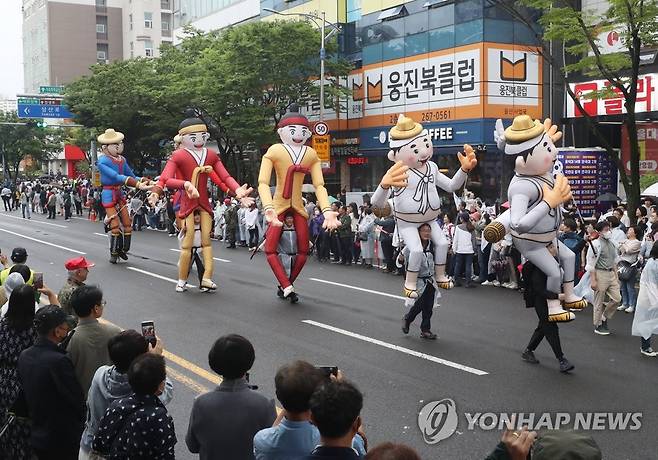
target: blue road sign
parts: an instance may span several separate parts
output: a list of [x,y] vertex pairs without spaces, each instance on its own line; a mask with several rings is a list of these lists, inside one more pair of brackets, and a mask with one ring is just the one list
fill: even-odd
[[18,104],[18,114],[19,118],[73,118],[73,114],[69,111],[67,106],[61,105],[54,105],[32,104]]

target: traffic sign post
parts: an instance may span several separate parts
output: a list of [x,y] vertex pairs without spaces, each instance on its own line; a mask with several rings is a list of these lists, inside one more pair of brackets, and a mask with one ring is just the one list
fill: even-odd
[[40,86],[39,90],[40,94],[62,94],[64,87],[62,86]]
[[73,114],[69,110],[67,106],[61,105],[54,105],[51,103],[44,104],[39,102],[35,104],[33,103],[21,103],[19,99],[18,108],[18,118],[73,118]]
[[321,121],[317,122],[314,126],[314,133],[319,136],[323,136],[328,134],[329,129],[327,124]]
[[330,135],[327,134],[323,135],[312,135],[312,147],[317,153],[319,160],[323,163],[330,163]]

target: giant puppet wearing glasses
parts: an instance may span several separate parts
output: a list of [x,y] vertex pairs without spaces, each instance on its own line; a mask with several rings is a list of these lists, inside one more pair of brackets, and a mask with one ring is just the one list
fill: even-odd
[[213,256],[210,235],[212,228],[212,209],[209,202],[207,183],[208,178],[216,174],[229,191],[235,194],[245,207],[253,203],[253,198],[247,197],[252,191],[245,183],[242,187],[228,173],[215,150],[204,148],[210,136],[204,121],[189,112],[189,116],[179,124],[180,148],[173,152],[168,160],[157,184],[148,200],[153,204],[163,193],[163,188],[166,187],[171,190],[185,190],[181,195],[180,208],[177,216],[182,220],[182,224],[186,230],[181,246],[178,268],[179,272],[176,292],[185,292],[190,270],[195,231],[194,212],[199,210],[201,230],[201,244],[204,269],[200,288],[204,291],[216,290],[217,286],[212,280],[213,270]]
[[[284,298],[288,298],[293,302],[297,300],[293,284],[305,264],[309,248],[308,225],[308,216],[302,201],[302,185],[305,177],[308,173],[314,186],[318,205],[325,217],[323,228],[334,229],[340,226],[335,212],[331,211],[321,167],[321,163],[315,150],[305,145],[311,135],[308,119],[299,113],[296,105],[291,105],[289,112],[282,117],[278,124],[278,134],[282,142],[271,146],[262,159],[258,180],[258,190],[269,226],[266,232],[265,251],[268,262],[278,282]],[[292,214],[297,242],[297,251],[289,277],[278,256],[278,247],[282,234],[282,227],[286,214]],[[270,190],[270,182],[273,171],[276,177],[276,189],[273,197]]]
[[108,129],[97,137],[103,154],[98,160],[97,164],[100,174],[100,180],[102,185],[101,202],[106,211],[105,221],[110,228],[110,263],[116,263],[119,257],[124,260],[128,259],[127,254],[131,245],[132,222],[127,209],[125,196],[121,188],[125,185],[143,190],[148,190],[153,187],[148,180],[135,176],[122,154],[124,147],[123,143],[124,135],[112,129]]
[[[567,178],[560,174],[552,175],[557,156],[557,149],[554,144],[563,135],[548,118],[543,124],[527,115],[516,116],[511,126],[503,130],[502,120],[497,120],[494,136],[499,147],[505,154],[515,158],[515,174],[508,187],[509,209],[485,228],[484,237],[491,242],[499,241],[509,230],[515,246],[525,258],[547,275],[547,282],[549,322],[566,322],[574,319],[575,315],[562,308],[561,301],[566,309],[583,309],[588,303],[573,293],[575,265],[575,256],[569,248],[557,239],[557,231],[562,221],[561,205],[573,199]],[[552,253],[557,252],[557,259]]]
[[449,290],[453,284],[445,273],[445,267],[449,245],[436,220],[442,209],[437,187],[449,192],[454,192],[463,186],[467,178],[467,173],[477,165],[477,159],[470,145],[464,145],[464,154],[458,152],[458,157],[461,167],[451,179],[439,172],[438,167],[431,159],[433,154],[433,146],[427,130],[410,118],[400,114],[397,124],[389,132],[389,151],[388,158],[396,163],[385,174],[371,199],[373,206],[385,207],[387,200],[392,196],[392,210],[396,220],[398,233],[410,251],[404,289],[405,296],[411,299],[418,298],[417,279],[423,255],[423,249],[417,228],[426,223],[431,226],[431,236],[434,246],[435,277],[438,287]]

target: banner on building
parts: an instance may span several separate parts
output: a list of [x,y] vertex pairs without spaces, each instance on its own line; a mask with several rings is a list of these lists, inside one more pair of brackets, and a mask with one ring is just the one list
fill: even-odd
[[[580,102],[585,112],[591,116],[618,115],[627,113],[626,109],[624,105],[625,100],[621,92],[614,87],[611,94],[604,98],[596,99],[589,98],[586,96],[594,91],[601,91],[611,86],[610,82],[606,80],[597,80],[588,82],[571,83],[570,87]],[[637,84],[637,97],[635,105],[635,113],[650,112],[658,109],[658,74],[650,74],[640,75]],[[571,97],[567,97],[567,118],[574,118],[583,116],[582,112],[576,108],[576,105]]]
[[[403,113],[423,123],[427,123],[486,118],[512,118],[517,115],[526,113],[540,119],[542,110],[542,83],[541,60],[537,48],[493,43],[478,43],[450,49],[367,65],[354,71],[340,82],[351,91],[350,97],[342,103],[342,110],[338,115],[333,107],[325,111],[323,120],[328,121],[331,129],[355,129],[387,126],[396,124],[398,114]],[[308,101],[304,111],[311,121],[319,114],[319,102]]]
[[[638,124],[637,130],[640,153],[640,159],[639,163],[640,175],[651,174],[658,174],[658,122]],[[622,161],[627,173],[630,173],[630,143],[627,129],[625,125],[622,126],[622,138],[621,147]]]

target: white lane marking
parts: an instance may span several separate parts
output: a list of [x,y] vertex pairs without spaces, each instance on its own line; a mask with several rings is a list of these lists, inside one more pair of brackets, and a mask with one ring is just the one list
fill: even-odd
[[[213,259],[220,262],[228,263],[232,262],[230,260],[214,257],[213,258]],[[170,250],[176,252],[182,252],[178,249],[175,249],[171,248]]]
[[[135,271],[149,276],[170,282],[176,284],[178,283],[178,280],[177,280],[160,275],[144,270],[138,268],[132,267],[125,267],[129,270]],[[195,288],[196,286],[191,284],[187,284],[187,287],[191,288]]]
[[376,291],[364,288],[349,285],[330,281],[325,280],[316,278],[309,278],[310,280],[318,282],[351,289],[360,291],[392,298],[402,300],[406,300],[405,297],[395,295],[383,292]]
[[81,217],[73,216],[70,217],[73,219],[82,220],[92,222],[90,219]]
[[54,247],[77,254],[84,255],[87,253],[80,251],[52,243],[24,235],[15,232],[0,228],[0,232],[1,231],[23,238],[43,244]]
[[3,214],[4,217],[7,217],[20,220],[25,222],[26,223],[31,223],[35,222],[40,224],[53,226],[61,228],[67,228],[67,226],[63,225],[46,222],[41,221],[36,219],[24,219],[21,217],[11,215],[7,214]]
[[95,232],[92,234],[103,237],[108,237],[108,235],[106,234],[102,234]]
[[467,366],[447,360],[430,355],[375,339],[332,326],[314,321],[310,320],[303,320],[302,322],[350,337],[378,345],[390,349],[423,359],[450,367],[467,372],[480,376],[484,375],[488,375],[488,372]]

